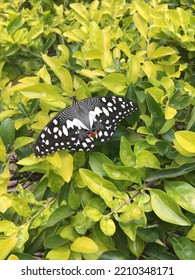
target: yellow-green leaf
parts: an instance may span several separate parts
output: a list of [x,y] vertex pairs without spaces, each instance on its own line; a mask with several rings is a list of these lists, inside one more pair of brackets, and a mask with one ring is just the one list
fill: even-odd
[[151,201],[152,206],[153,210],[158,217],[164,221],[174,224],[180,225],[183,226],[189,226],[190,222],[188,218],[183,214],[179,206],[172,197],[171,197],[166,193],[158,189],[150,189]]
[[0,160],[1,162],[5,162],[6,160],[6,149],[2,140],[0,136]]
[[2,174],[0,174],[0,195],[6,193],[7,193],[7,187],[10,180],[10,172],[8,166],[9,165],[6,165]]
[[25,165],[23,166],[27,165],[27,166],[31,165],[36,164],[44,160],[44,158],[40,159],[36,158],[34,154],[32,154],[28,157],[24,158],[23,159],[18,161],[17,164],[21,165]]
[[62,160],[58,152],[55,153],[47,156],[46,155],[46,160],[52,164],[54,166],[59,169],[63,168],[62,167]]
[[85,183],[91,191],[97,194],[100,194],[102,190],[103,189],[105,189],[112,193],[111,194],[115,196],[119,196],[121,194],[113,183],[105,179],[96,173],[86,169],[80,169],[79,171],[82,178]]
[[118,94],[123,91],[126,87],[126,80],[124,75],[120,73],[113,73],[109,74],[105,77],[102,80],[102,85],[106,87],[106,88],[114,93]]
[[19,119],[15,121],[14,126],[16,130],[20,129],[23,125],[30,123],[32,121],[28,118],[24,118],[26,119]]
[[19,215],[26,217],[30,217],[31,215],[31,210],[29,206],[25,201],[25,200],[19,197],[13,197],[12,200],[11,204],[12,206]]
[[22,95],[29,99],[38,99],[42,100],[46,103],[51,104],[54,106],[56,105],[56,106],[64,108],[66,105],[62,96],[59,92],[58,88],[57,87],[50,84],[38,83],[40,84],[37,84],[24,88],[20,91]]
[[162,89],[155,87],[149,87],[151,88],[147,88],[145,91],[145,92],[150,94],[155,100],[157,103],[160,103],[162,99],[164,96],[164,91]]
[[58,174],[63,178],[65,182],[69,182],[72,176],[73,170],[73,158],[71,154],[66,151],[61,151],[60,154],[62,162],[62,164],[61,168],[58,168]]
[[19,112],[15,111],[16,110],[5,110],[1,112],[0,113],[0,121],[2,121],[6,118],[10,117]]
[[177,110],[169,106],[167,102],[165,109],[165,119],[170,120],[168,119],[172,119],[177,113]]
[[85,5],[84,5],[81,3],[74,3],[70,4],[70,6],[74,11],[78,13],[78,15],[79,15],[87,21],[88,21],[89,17],[89,14],[87,10],[86,9]]
[[138,12],[142,17],[142,18],[148,22],[149,22],[150,18],[150,10],[149,5],[144,2],[140,1],[139,3],[139,1],[135,1],[134,3],[137,11],[138,11]]
[[103,233],[107,236],[111,236],[115,233],[116,229],[115,223],[114,222],[111,218],[107,218],[103,217],[100,221],[100,227]]
[[155,64],[151,61],[144,61],[142,67],[143,70],[148,77],[149,78],[153,77],[151,78],[156,79],[156,74],[157,70]]
[[0,212],[2,213],[6,213],[4,212],[8,210],[7,209],[11,206],[11,198],[10,194],[6,193],[5,193],[1,195],[0,196]]
[[96,243],[90,238],[84,236],[82,237],[78,237],[72,244],[70,248],[73,252],[74,251],[82,253],[96,253],[98,251],[98,247]]
[[139,75],[140,69],[141,68],[140,63],[136,57],[132,55],[129,61],[128,66],[127,75],[127,79],[129,84],[131,83],[135,84],[137,80]]
[[117,166],[110,164],[105,163],[103,166],[104,169],[108,175],[110,177],[116,180],[129,180],[136,183],[140,183],[141,181],[140,174],[139,170],[133,167],[125,166]]
[[9,236],[13,234],[17,231],[17,226],[12,222],[7,220],[4,220],[0,221],[0,230],[1,234],[3,232],[5,236]]
[[195,153],[195,132],[189,131],[177,131],[175,134],[175,138],[180,146],[188,152],[191,153]]
[[33,142],[34,140],[35,139],[31,137],[27,137],[24,136],[16,138],[14,145],[14,150],[15,150],[21,147]]
[[173,48],[169,47],[162,46],[158,48],[151,54],[150,59],[155,59],[169,55],[172,55],[176,53],[176,52]]
[[72,87],[72,79],[69,71],[65,68],[61,66],[61,63],[59,63],[59,60],[52,57],[50,57],[44,54],[42,57],[47,64],[48,64],[55,74],[59,79],[60,80],[62,89],[64,89],[67,93],[71,95],[72,93],[73,88]]
[[17,233],[14,234],[10,236],[5,239],[0,240],[0,260],[4,260],[7,256],[12,250],[15,246],[17,242]]
[[140,151],[137,155],[136,161],[137,165],[137,166],[142,167],[147,167],[157,169],[161,168],[160,167],[160,163],[156,156],[151,152],[147,150],[144,150]]
[[70,249],[64,246],[62,247],[61,247],[53,249],[47,253],[46,258],[46,259],[53,260],[68,260],[70,255]]
[[148,25],[145,19],[137,13],[136,12],[133,16],[133,20],[135,24],[135,25],[140,33],[144,38],[146,40],[147,40],[148,30]]

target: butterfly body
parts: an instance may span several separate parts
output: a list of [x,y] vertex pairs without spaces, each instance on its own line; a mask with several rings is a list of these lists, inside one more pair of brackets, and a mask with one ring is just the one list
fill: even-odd
[[35,146],[35,155],[38,157],[42,157],[62,149],[78,151],[87,151],[94,148],[94,139],[98,139],[101,143],[110,139],[118,124],[123,118],[129,115],[137,109],[136,105],[132,101],[122,97],[110,96],[112,97],[93,97],[78,101],[74,98],[72,105],[62,110],[50,121],[40,134],[37,139]]

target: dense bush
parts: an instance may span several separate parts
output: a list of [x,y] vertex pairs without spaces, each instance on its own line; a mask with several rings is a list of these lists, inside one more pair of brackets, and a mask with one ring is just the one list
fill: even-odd
[[[0,2],[0,122],[0,218],[0,259],[195,259],[195,188],[195,123],[194,97],[195,93],[194,65],[195,49],[195,8],[194,1],[127,1],[123,0],[67,1],[34,1],[16,0]],[[33,152],[33,144],[39,133],[51,118],[61,109],[71,104],[71,96],[76,95],[80,100],[94,95],[104,96],[108,93],[125,96],[138,104],[139,111],[124,120],[119,126],[111,141],[98,146],[90,152],[69,152],[64,150],[40,159],[36,158]]]

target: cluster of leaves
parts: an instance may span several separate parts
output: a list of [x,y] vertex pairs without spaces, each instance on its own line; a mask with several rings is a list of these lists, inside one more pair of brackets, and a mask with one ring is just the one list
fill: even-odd
[[[0,122],[0,259],[137,259],[195,259],[195,188],[195,158],[195,101],[194,76],[195,68],[193,62],[195,54],[195,21],[193,1],[164,1],[133,1],[117,0],[71,1],[66,7],[63,1],[34,1],[16,0],[0,3]],[[61,109],[71,104],[70,98],[75,90],[79,100],[95,94],[102,96],[110,92],[116,95],[124,95],[138,104],[139,111],[121,123],[111,141],[87,153],[62,151],[40,159],[36,158],[33,152],[34,141],[47,122]]]

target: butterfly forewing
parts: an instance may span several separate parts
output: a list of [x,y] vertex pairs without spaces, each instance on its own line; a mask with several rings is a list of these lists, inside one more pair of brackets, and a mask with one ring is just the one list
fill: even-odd
[[81,101],[76,101],[74,105],[68,107],[59,112],[47,125],[40,134],[35,145],[35,154],[37,157],[41,157],[62,149],[81,151],[86,151],[91,150],[94,146],[94,139],[97,138],[101,143],[110,139],[117,126],[122,119],[134,112],[137,108],[133,102],[125,98],[112,96],[113,97],[93,97],[85,99]]

